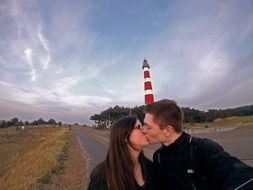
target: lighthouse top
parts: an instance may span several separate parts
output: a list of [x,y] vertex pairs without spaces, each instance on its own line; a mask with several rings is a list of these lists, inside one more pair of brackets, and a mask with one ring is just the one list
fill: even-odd
[[147,60],[145,59],[144,58],[142,69],[145,69],[143,68],[148,67],[149,70],[150,67]]

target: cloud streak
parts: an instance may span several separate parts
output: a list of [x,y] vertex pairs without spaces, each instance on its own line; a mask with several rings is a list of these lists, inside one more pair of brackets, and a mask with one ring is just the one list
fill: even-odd
[[36,81],[37,75],[36,76],[36,71],[34,67],[32,55],[32,49],[28,48],[27,47],[24,51],[25,57],[29,66],[30,66],[31,70],[30,74],[31,76],[31,81]]
[[48,41],[44,38],[42,34],[41,29],[42,28],[38,27],[39,28],[38,31],[38,37],[40,41],[41,44],[46,52],[46,56],[42,58],[41,59],[42,65],[43,63],[43,68],[46,69],[48,68],[48,65],[51,60],[50,51],[49,47],[48,46]]

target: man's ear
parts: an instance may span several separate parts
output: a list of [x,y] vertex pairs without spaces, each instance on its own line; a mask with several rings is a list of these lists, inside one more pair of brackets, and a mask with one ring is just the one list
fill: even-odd
[[173,127],[170,125],[168,125],[165,129],[165,136],[167,137],[171,135],[173,131]]

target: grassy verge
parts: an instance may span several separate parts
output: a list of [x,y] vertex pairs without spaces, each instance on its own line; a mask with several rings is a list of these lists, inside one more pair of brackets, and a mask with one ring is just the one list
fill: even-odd
[[200,123],[195,123],[191,124],[187,123],[184,123],[184,128],[193,128],[198,129],[208,127],[208,128],[217,127],[239,127],[240,129],[245,128],[252,128],[253,126],[253,115],[249,116],[245,116],[235,117],[230,117],[222,119],[216,119],[216,120],[212,122]]
[[74,129],[73,131],[72,129],[70,138],[66,151],[66,156],[64,157],[64,161],[62,165],[62,169],[58,172],[52,175],[50,182],[50,183],[44,185],[40,187],[40,190],[78,190],[85,189],[87,188],[87,184],[86,167],[85,163],[86,159],[85,154],[81,149],[77,140],[74,134]]
[[63,166],[63,160],[65,156],[71,133],[65,128],[36,127],[30,127],[24,131],[11,128],[0,130],[0,189],[25,190],[23,189],[30,190],[37,189],[50,182],[51,176],[61,170]]

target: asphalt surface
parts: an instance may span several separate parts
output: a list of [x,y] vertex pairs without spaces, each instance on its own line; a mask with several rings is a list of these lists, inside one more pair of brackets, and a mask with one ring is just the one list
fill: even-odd
[[[220,144],[228,153],[238,158],[249,165],[253,166],[253,129],[242,129],[238,130],[234,130],[221,132],[196,133],[192,133],[191,135],[203,138],[208,138],[213,140]],[[108,146],[100,142],[91,135],[91,133],[96,133],[96,134],[104,137],[109,138],[110,133],[109,131],[88,129],[90,130],[80,129],[76,129],[76,135],[82,147],[85,151],[87,155],[88,175],[89,175],[91,171],[101,160],[105,159]],[[147,152],[149,158],[152,159],[152,153],[161,145],[152,145],[147,147],[145,153]]]
[[87,165],[87,169],[88,169],[87,173],[88,177],[90,173],[95,166],[101,161],[105,159],[108,147],[104,144],[101,143],[93,138],[92,137],[89,133],[88,131],[78,128],[76,129],[75,130],[76,136],[81,146],[84,150],[86,155]]
[[225,151],[234,156],[235,156],[246,163],[252,166],[253,166],[253,129],[248,128],[250,129],[239,129],[223,132],[204,133],[200,134],[193,134],[193,136],[195,136],[205,138],[209,138],[215,141],[221,145],[222,145]]

